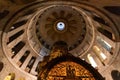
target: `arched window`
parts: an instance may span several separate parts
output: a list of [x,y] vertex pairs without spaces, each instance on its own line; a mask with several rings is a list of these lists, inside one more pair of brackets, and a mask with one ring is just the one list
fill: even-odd
[[9,37],[9,42],[6,43],[8,44],[13,41],[17,38],[21,36],[24,32],[24,30],[22,30],[13,35]]
[[25,70],[28,72],[30,72],[30,70],[31,70],[36,59],[36,57],[32,57],[27,66]]
[[107,59],[106,55],[100,50],[98,46],[93,46],[93,50],[96,55],[96,57],[97,55],[101,62],[102,60],[102,62]]
[[18,22],[14,24],[13,25],[10,29],[10,31],[11,31],[17,28],[22,26],[23,25],[27,22],[27,20],[23,20],[23,21]]
[[97,68],[98,67],[94,59],[91,55],[92,54],[88,54],[87,57],[91,65],[95,68]]
[[103,18],[96,16],[94,16],[93,19],[98,22],[98,23],[103,24],[107,26],[109,26],[108,22],[107,24],[106,22]]
[[12,58],[14,58],[15,55],[24,47],[25,43],[21,41],[19,43],[12,48],[12,52],[13,54]]
[[108,51],[111,52],[112,48],[113,47],[99,36],[97,36],[97,39],[98,43]]
[[120,6],[104,6],[104,10],[105,9],[110,12],[114,14],[119,16],[120,14]]
[[39,53],[40,55],[44,56],[48,55],[47,50],[45,47],[42,47]]
[[97,30],[102,34],[108,38],[112,40],[113,40],[113,34],[111,32],[100,27],[97,29]]
[[18,63],[20,67],[21,67],[24,62],[30,53],[31,52],[27,50],[24,54],[20,59]]

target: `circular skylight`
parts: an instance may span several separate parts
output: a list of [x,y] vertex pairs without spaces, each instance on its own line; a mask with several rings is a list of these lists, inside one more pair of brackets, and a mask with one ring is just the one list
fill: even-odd
[[61,31],[65,29],[65,24],[62,22],[58,22],[57,25],[57,30],[60,30]]

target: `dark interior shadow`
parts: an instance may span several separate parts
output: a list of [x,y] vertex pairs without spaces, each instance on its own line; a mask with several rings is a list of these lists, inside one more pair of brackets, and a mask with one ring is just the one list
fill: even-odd
[[0,62],[0,73],[2,70],[4,65],[3,62]]
[[113,79],[114,80],[120,80],[120,72],[117,70],[113,70],[111,73],[111,75]]

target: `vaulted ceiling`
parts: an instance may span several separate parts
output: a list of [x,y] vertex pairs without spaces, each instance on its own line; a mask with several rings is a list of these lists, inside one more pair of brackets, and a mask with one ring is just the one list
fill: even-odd
[[56,41],[63,41],[67,43],[69,52],[70,53],[74,56],[79,58],[87,62],[88,63],[101,73],[102,76],[106,78],[106,80],[119,80],[120,76],[116,74],[120,74],[120,62],[119,64],[120,58],[120,1],[118,0],[98,0],[100,1],[94,0],[50,0],[0,0],[0,80],[4,80],[6,76],[10,73],[15,73],[15,80],[23,79],[30,80],[36,80],[37,78],[37,66],[39,62],[43,60],[44,56],[48,56],[50,52],[51,48]]

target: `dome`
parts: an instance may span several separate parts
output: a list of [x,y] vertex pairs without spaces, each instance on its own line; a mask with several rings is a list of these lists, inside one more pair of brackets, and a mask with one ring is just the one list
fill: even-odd
[[[108,4],[113,5],[117,5],[117,1],[115,2],[111,0],[109,1],[107,5],[107,2],[103,3],[102,1],[98,1],[98,3],[97,3],[93,0],[87,2],[86,0],[80,1],[76,0],[74,1],[72,0],[68,1],[64,0],[60,0],[40,1],[42,0],[35,1],[29,0],[28,3],[23,1],[19,2],[20,0],[15,1],[15,0],[12,1],[14,2],[8,1],[3,1],[1,6],[5,6],[3,10],[0,6],[0,11],[1,33],[1,49],[0,47],[1,52],[0,56],[1,62],[5,64],[0,64],[4,67],[0,69],[0,72],[2,72],[6,74],[1,74],[0,79],[4,79],[5,75],[9,73],[16,73],[16,74],[20,73],[20,75],[14,75],[18,77],[16,79],[21,76],[23,76],[22,80],[26,76],[26,80],[36,80],[38,75],[37,70],[38,63],[44,61],[44,58],[48,58],[47,56],[51,55],[51,50],[55,43],[60,41],[67,44],[67,49],[69,54],[70,54],[74,57],[76,57],[88,63],[104,77],[108,79],[108,80],[112,79],[109,77],[106,77],[111,73],[107,71],[111,71],[115,69],[119,69],[119,64],[117,64],[120,46],[120,36],[119,21],[120,21],[118,17],[120,15],[115,11],[111,12],[108,7]],[[11,67],[7,69],[7,66]],[[13,72],[10,71],[13,69]],[[77,65],[76,62],[75,65]],[[8,72],[5,71],[8,70]],[[109,8],[112,9],[114,8]],[[61,48],[63,47],[62,45]],[[62,64],[65,62],[61,63]]]

